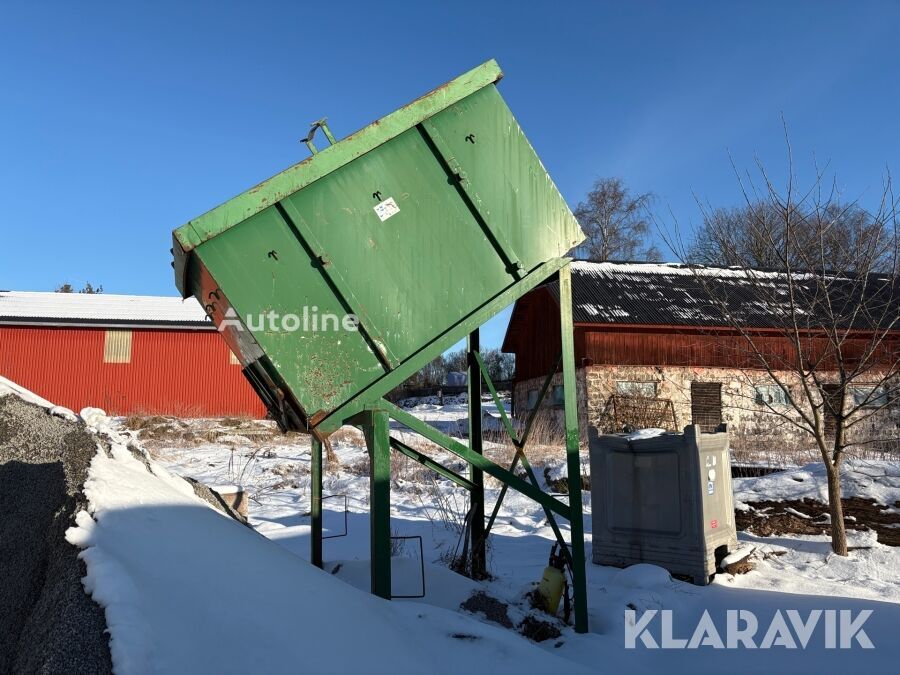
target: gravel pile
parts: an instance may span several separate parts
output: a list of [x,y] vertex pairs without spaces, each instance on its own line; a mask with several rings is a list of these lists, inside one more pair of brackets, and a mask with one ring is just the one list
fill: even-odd
[[84,563],[77,559],[78,549],[65,541],[64,532],[74,521],[74,514],[87,504],[81,491],[92,458],[97,450],[97,442],[80,421],[73,422],[49,415],[45,409],[25,402],[13,394],[0,397],[0,570],[0,673],[112,673],[104,612],[84,591],[81,580],[85,575]]

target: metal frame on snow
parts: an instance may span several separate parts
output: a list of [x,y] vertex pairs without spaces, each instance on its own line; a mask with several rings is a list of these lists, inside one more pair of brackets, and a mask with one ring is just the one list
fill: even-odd
[[[575,630],[582,633],[588,630],[580,462],[571,295],[571,271],[568,263],[559,269],[561,350],[556,366],[547,376],[541,388],[537,403],[530,412],[519,436],[506,413],[481,356],[478,327],[467,336],[469,441],[466,445],[436,429],[385,399],[366,405],[363,410],[341,421],[359,427],[364,432],[370,459],[370,516],[371,592],[381,597],[391,599],[390,455],[392,449],[416,461],[470,492],[469,544],[472,552],[468,573],[474,578],[486,578],[486,543],[507,491],[511,487],[540,504],[568,563],[573,585]],[[567,504],[544,492],[527,458],[525,450],[533,422],[555,374],[561,365],[562,375],[569,499]],[[503,467],[484,457],[481,399],[483,381],[500,411],[502,422],[516,449],[511,466]],[[322,568],[322,441],[312,438],[312,501],[311,560]],[[460,458],[470,464],[468,477],[458,474],[390,434],[391,419]],[[485,473],[502,482],[502,488],[486,523],[483,477]],[[566,542],[556,516],[566,518],[570,525],[570,543]],[[524,469],[527,480],[515,473],[520,463]]]

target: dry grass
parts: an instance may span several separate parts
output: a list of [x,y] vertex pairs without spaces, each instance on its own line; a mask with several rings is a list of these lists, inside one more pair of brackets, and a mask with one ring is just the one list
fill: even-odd
[[[399,488],[404,483],[411,483],[417,485],[424,485],[429,481],[429,477],[435,475],[432,471],[410,458],[393,451],[390,456],[390,478],[392,487]],[[364,456],[342,466],[343,471],[357,477],[369,477],[370,462],[368,456]],[[455,466],[454,470],[459,469]]]
[[283,434],[273,422],[240,417],[233,417],[185,421],[179,417],[152,415],[132,415],[125,418],[123,425],[128,429],[137,433],[138,439],[150,450],[166,447],[190,447],[205,444],[223,443],[227,445],[245,444],[252,445],[296,445],[302,435],[292,432]]
[[445,479],[433,472],[427,471],[422,473],[419,488],[415,493],[416,500],[422,508],[423,513],[432,524],[439,524],[458,536],[462,535],[466,527],[466,520],[469,508],[469,501],[468,492],[464,489],[453,486]]
[[[750,464],[776,468],[820,462],[821,456],[812,437],[800,434],[788,427],[772,429],[763,429],[750,427],[731,432],[731,455],[733,464]],[[857,445],[847,446],[846,455],[851,458],[874,460],[900,460],[900,443],[895,439],[877,439],[873,441],[865,437],[859,437]]]
[[[524,450],[525,455],[537,474],[542,475],[544,466],[566,461],[565,434],[553,415],[548,413],[539,413],[532,426]],[[516,448],[507,434],[503,432],[485,436],[491,443],[485,450],[485,456],[501,466],[509,468],[516,454]],[[499,487],[501,482],[486,476],[486,484],[491,487]],[[521,463],[515,472],[522,477],[526,475]]]
[[155,415],[147,415],[133,414],[125,418],[123,424],[128,430],[138,431],[160,425],[167,424],[171,421],[171,418]]
[[344,444],[358,446],[365,445],[365,441],[363,433],[355,427],[349,426],[343,426],[328,437],[332,444]]

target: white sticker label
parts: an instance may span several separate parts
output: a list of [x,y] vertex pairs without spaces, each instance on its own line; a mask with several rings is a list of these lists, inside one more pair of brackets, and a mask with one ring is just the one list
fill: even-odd
[[399,212],[399,208],[393,198],[388,198],[373,207],[376,214],[382,222],[383,222]]
[[715,494],[714,493],[715,487],[714,482],[710,481],[707,484],[707,491],[709,495]]

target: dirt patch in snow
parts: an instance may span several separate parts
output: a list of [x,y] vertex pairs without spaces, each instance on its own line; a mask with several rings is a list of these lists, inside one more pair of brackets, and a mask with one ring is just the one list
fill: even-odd
[[475,614],[480,614],[490,621],[497,623],[507,628],[513,628],[513,624],[508,614],[508,604],[502,602],[493,597],[488,595],[482,591],[477,591],[459,606],[465,610]]
[[81,490],[89,465],[97,450],[96,440],[80,421],[74,422],[49,415],[45,408],[25,402],[15,395],[0,396],[0,556],[3,572],[0,579],[0,672],[27,672],[108,673],[112,670],[104,611],[85,592],[81,581],[85,574],[85,565],[78,557],[79,550],[65,541],[64,533],[74,522],[74,514],[87,504]]
[[521,622],[518,629],[522,635],[536,642],[541,642],[550,639],[554,639],[561,636],[561,632],[559,628],[551,622],[528,615]]
[[[799,500],[746,502],[749,510],[735,512],[737,528],[762,536],[789,534],[814,535],[831,535],[828,505],[816,500],[803,499]],[[897,510],[877,503],[873,500],[856,497],[842,499],[845,525],[850,530],[875,530],[880,543],[891,546],[900,546],[900,514]]]
[[734,575],[745,574],[756,569],[756,564],[750,560],[750,555],[748,557],[733,563],[726,565],[723,570],[726,573]]

